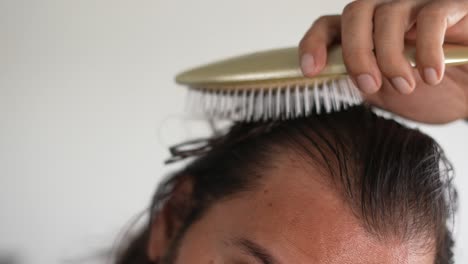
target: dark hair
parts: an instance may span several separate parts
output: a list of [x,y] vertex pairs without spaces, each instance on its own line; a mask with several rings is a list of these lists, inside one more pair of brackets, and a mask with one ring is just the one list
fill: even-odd
[[[453,263],[453,242],[451,232],[447,222],[452,219],[456,206],[456,193],[452,184],[452,167],[439,146],[433,139],[418,130],[408,128],[392,120],[378,116],[365,106],[358,106],[341,112],[285,121],[277,121],[258,123],[235,123],[226,134],[206,140],[206,144],[191,150],[172,149],[175,156],[181,158],[195,154],[200,155],[182,170],[173,174],[159,186],[152,203],[150,214],[154,217],[168,200],[175,185],[185,177],[190,177],[193,183],[192,205],[178,212],[185,222],[185,230],[214,203],[231,195],[256,187],[258,180],[263,177],[259,168],[269,167],[275,153],[291,152],[306,162],[312,162],[322,168],[327,182],[336,188],[367,230],[378,237],[395,236],[405,241],[417,238],[436,246],[436,264],[446,264]],[[151,263],[146,255],[151,219],[147,227],[122,250],[116,263]]]

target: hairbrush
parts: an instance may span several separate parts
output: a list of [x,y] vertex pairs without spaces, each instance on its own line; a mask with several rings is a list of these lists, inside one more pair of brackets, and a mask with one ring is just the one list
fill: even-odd
[[[198,67],[178,74],[175,81],[188,87],[187,106],[191,114],[211,119],[223,119],[235,121],[248,122],[275,120],[283,120],[343,110],[349,107],[363,103],[363,96],[348,76],[342,57],[342,50],[340,44],[329,47],[326,67],[319,74],[312,78],[304,77],[301,71],[297,47],[287,48],[258,52],[230,58]],[[468,64],[468,47],[450,44],[444,44],[444,63],[448,66]],[[412,66],[416,65],[414,46],[405,45],[404,55]]]

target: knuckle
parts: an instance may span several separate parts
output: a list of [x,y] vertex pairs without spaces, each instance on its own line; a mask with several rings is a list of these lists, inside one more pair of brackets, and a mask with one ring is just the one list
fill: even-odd
[[378,19],[383,17],[394,16],[398,13],[399,15],[395,17],[399,17],[401,16],[400,14],[404,14],[408,8],[406,2],[396,1],[398,2],[391,2],[379,5],[375,10],[374,17],[374,19]]
[[360,12],[361,14],[362,9],[364,6],[369,4],[369,1],[363,0],[356,0],[354,1],[349,3],[343,8],[342,12],[343,16],[355,16],[359,15]]
[[307,32],[303,37],[299,43],[299,48],[304,48],[305,46],[309,47],[315,43],[317,44],[322,43],[329,41],[329,38],[333,38],[337,33],[336,31],[338,30],[339,24],[337,25],[341,19],[339,15],[325,15],[321,16],[314,21],[312,25]]
[[334,22],[335,21],[336,21],[339,16],[335,15],[325,15],[316,19],[312,25],[312,28],[324,28],[322,27],[328,28],[333,26]]
[[315,20],[312,27],[318,27],[327,26],[329,23],[330,18],[331,20],[331,15],[323,15],[325,16],[320,16],[319,18]]
[[378,20],[384,16],[386,16],[390,13],[393,8],[390,4],[381,4],[383,5],[379,5],[375,10],[374,15],[374,20]]

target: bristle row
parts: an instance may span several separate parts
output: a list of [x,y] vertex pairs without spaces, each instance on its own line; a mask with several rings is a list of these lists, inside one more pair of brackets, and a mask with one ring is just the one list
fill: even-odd
[[328,113],[341,110],[362,103],[362,98],[359,91],[348,77],[344,78],[318,82],[307,85],[293,85],[282,87],[266,87],[262,89],[251,90],[247,89],[232,90],[226,91],[222,89],[210,89],[190,88],[188,96],[188,109],[192,115],[201,116],[208,118],[225,119],[236,121],[252,122],[250,121],[284,120],[307,116],[314,114]]

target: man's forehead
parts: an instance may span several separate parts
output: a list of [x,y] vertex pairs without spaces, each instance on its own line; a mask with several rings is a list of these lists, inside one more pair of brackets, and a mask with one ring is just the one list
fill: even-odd
[[314,263],[325,263],[330,264],[341,263],[429,263],[431,262],[409,262],[408,246],[397,241],[380,241],[367,232],[362,226],[361,222],[352,212],[336,191],[313,179],[314,170],[309,168],[305,170],[286,166],[278,166],[275,171],[268,172],[269,176],[264,178],[260,187],[249,195],[238,197],[236,204],[232,203],[234,213],[236,212],[235,207],[243,208],[239,212],[245,212],[237,224],[241,228],[242,232],[249,235],[254,240],[275,252],[287,263]]

